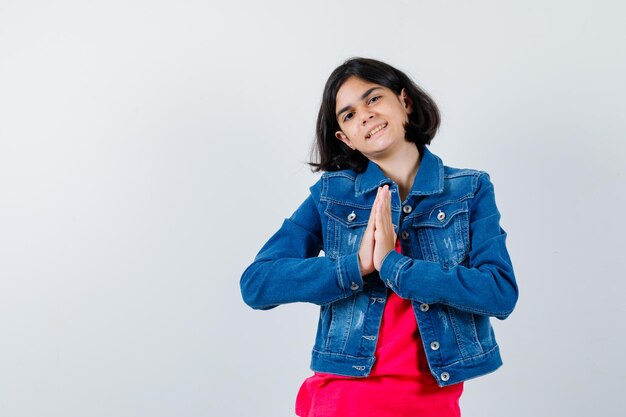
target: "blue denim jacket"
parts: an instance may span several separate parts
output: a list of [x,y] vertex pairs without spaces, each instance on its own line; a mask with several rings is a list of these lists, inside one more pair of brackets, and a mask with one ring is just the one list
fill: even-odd
[[[312,353],[311,370],[356,377],[367,377],[376,359],[374,355],[382,314],[389,291],[411,300],[431,372],[440,386],[450,385],[494,371],[502,362],[489,317],[504,319],[512,312],[519,295],[511,261],[505,244],[506,232],[500,227],[493,186],[487,172],[448,167],[425,146],[421,163],[408,196],[401,202],[397,186],[372,161],[363,173],[346,170],[325,173],[310,189],[310,195],[262,248],[252,263],[243,273],[240,283],[244,301],[254,309],[269,309],[284,303],[309,302],[321,305],[317,334]],[[402,254],[391,250],[383,260],[381,269],[362,278],[358,263],[358,251],[378,187],[388,183],[392,194],[392,220],[401,242]]]

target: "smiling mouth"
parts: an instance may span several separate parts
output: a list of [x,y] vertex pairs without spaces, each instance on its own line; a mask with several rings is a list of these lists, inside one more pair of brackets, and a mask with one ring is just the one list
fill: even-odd
[[388,123],[383,123],[372,130],[366,135],[366,139],[370,139],[371,137],[385,128],[386,128],[387,124]]

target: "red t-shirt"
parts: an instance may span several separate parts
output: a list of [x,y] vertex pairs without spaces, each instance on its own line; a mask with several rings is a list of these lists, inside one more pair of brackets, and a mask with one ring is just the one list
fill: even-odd
[[[364,378],[347,377],[316,372],[304,381],[299,391],[296,401],[296,414],[301,417],[347,416],[364,417],[370,416],[383,417],[411,416],[430,417],[447,417],[460,416],[459,399],[463,390],[463,382],[444,387],[439,387],[429,369],[411,302],[398,296],[393,291],[388,291],[389,295],[383,313],[375,354],[376,360],[369,376]],[[396,244],[396,250],[401,253],[399,240]]]

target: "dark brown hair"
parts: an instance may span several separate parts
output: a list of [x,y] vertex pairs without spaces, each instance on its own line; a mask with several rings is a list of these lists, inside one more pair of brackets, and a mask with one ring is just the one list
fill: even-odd
[[353,150],[335,137],[335,132],[341,130],[335,114],[336,108],[336,96],[339,89],[346,80],[352,76],[389,88],[399,96],[403,87],[413,102],[413,110],[409,115],[409,120],[405,127],[405,140],[415,143],[421,154],[426,144],[430,144],[436,133],[440,123],[440,114],[435,102],[404,73],[385,63],[373,59],[361,58],[351,58],[335,69],[331,74],[325,85],[321,104],[317,119],[316,138],[312,151],[312,160],[309,164],[314,172],[323,171],[335,171],[343,169],[352,169],[358,172],[364,171],[368,163],[367,157],[357,150]]

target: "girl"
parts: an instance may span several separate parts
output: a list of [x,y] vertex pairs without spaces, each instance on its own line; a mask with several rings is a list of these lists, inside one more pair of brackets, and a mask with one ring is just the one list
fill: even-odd
[[500,215],[495,203],[494,188],[486,171],[448,167],[424,145],[430,144],[439,126],[439,112],[434,102],[402,72],[385,63],[370,59],[354,58],[335,69],[327,81],[317,121],[317,162],[310,163],[316,171],[325,171],[302,204],[263,247],[241,278],[241,290],[245,302],[254,309],[269,309],[283,303],[308,302],[320,305],[320,317],[310,365],[315,374],[303,382],[295,404],[298,416],[460,416],[459,401],[464,381],[493,371],[502,363],[489,317],[504,319],[511,313],[519,296],[512,265],[505,243],[506,233],[499,225]]

